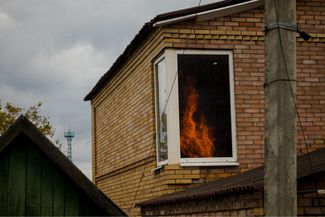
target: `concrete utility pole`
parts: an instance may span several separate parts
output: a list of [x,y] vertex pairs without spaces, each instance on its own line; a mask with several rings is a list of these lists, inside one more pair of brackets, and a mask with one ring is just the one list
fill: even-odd
[[296,216],[297,209],[296,186],[296,111],[294,102],[296,93],[296,32],[294,31],[296,24],[296,0],[265,0],[265,194],[264,198],[265,212],[265,216]]

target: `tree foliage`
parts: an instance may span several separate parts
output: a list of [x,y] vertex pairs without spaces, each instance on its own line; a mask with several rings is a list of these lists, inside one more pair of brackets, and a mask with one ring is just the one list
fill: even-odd
[[40,109],[42,105],[42,103],[40,102],[26,109],[16,106],[11,103],[7,102],[3,109],[1,103],[0,106],[0,135],[2,135],[14,122],[18,117],[22,114],[27,118],[45,135],[50,136],[48,137],[53,137],[54,133],[54,129],[52,125],[49,120],[49,117],[42,116],[40,113]]

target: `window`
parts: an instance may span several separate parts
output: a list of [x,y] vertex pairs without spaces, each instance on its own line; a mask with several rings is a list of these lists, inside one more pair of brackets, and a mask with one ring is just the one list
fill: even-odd
[[155,86],[156,92],[156,113],[157,145],[157,161],[160,163],[165,163],[167,159],[167,127],[166,102],[167,98],[166,93],[167,95],[166,84],[166,73],[164,57],[155,64],[155,76],[156,80],[155,82],[156,88]]
[[184,166],[196,166],[237,165],[236,146],[233,78],[232,51],[208,51],[188,50],[182,51],[166,50],[163,56],[155,62],[156,94],[157,147],[158,164],[170,163],[173,164],[178,163]]

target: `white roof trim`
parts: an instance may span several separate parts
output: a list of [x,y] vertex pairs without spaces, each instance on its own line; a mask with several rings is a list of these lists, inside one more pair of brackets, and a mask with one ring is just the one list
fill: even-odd
[[182,21],[193,18],[196,18],[196,21],[200,22],[203,21],[217,18],[222,17],[241,12],[258,7],[264,5],[264,0],[252,0],[250,1],[241,3],[224,7],[207,11],[187,15],[162,21],[157,22],[153,24],[154,27],[159,26],[170,24]]

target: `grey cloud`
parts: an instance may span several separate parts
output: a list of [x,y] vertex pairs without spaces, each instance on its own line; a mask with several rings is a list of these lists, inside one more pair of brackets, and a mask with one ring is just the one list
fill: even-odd
[[[117,1],[107,0],[80,0],[76,1],[68,0],[49,1],[43,0],[1,0],[0,6],[0,98],[5,102],[9,101],[23,107],[28,107],[40,101],[43,102],[42,114],[49,116],[56,129],[55,139],[59,139],[63,145],[63,150],[66,150],[66,142],[62,133],[69,128],[76,132],[76,136],[73,140],[73,155],[74,161],[89,177],[91,173],[91,157],[90,153],[91,139],[90,106],[88,102],[83,102],[83,98],[91,89],[98,79],[102,76],[144,24],[158,14],[172,10],[195,6],[198,4],[199,0],[166,0],[162,1],[156,0],[121,0]],[[203,0],[202,4],[208,2]]]

